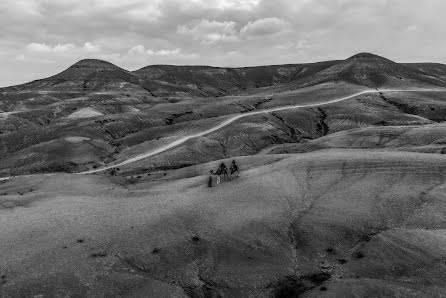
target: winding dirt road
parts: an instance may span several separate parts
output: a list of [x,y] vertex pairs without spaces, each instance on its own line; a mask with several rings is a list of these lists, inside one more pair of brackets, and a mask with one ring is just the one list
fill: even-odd
[[156,149],[136,156],[128,159],[122,162],[105,167],[93,170],[77,173],[80,174],[88,174],[100,172],[113,168],[121,166],[141,160],[166,151],[179,145],[191,139],[209,134],[220,129],[241,118],[266,113],[301,108],[305,108],[321,106],[335,103],[366,94],[384,92],[446,92],[446,89],[407,89],[403,90],[393,89],[384,89],[380,90],[367,90],[343,97],[320,103],[299,105],[292,105],[277,107],[266,109],[253,111],[242,114],[237,114],[229,118],[217,125],[204,131],[186,136]]
[[[434,89],[423,89],[418,89],[372,89],[366,90],[347,96],[319,103],[299,105],[291,105],[259,110],[249,112],[241,114],[236,114],[217,125],[213,127],[198,133],[188,135],[170,143],[162,146],[154,150],[133,157],[119,163],[97,169],[76,173],[81,175],[102,172],[117,167],[133,163],[166,151],[186,142],[191,139],[209,134],[222,128],[241,118],[260,114],[286,110],[321,106],[335,103],[354,98],[360,95],[383,92],[446,92],[446,89],[442,89],[438,88]],[[12,176],[8,177],[4,177],[0,178],[0,181],[9,179],[18,176]],[[55,174],[35,174],[38,175],[45,175],[50,176]],[[25,177],[36,175],[19,175]]]

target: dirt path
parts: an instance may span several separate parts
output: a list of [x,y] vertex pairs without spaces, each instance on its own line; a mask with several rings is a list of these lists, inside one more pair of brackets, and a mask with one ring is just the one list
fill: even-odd
[[380,90],[367,90],[343,97],[320,103],[299,105],[292,105],[272,108],[248,112],[246,113],[234,115],[221,123],[213,127],[198,133],[186,136],[166,145],[160,147],[154,150],[136,156],[128,159],[122,162],[98,169],[82,172],[77,174],[88,174],[100,172],[116,167],[122,166],[131,163],[150,157],[168,150],[186,142],[191,139],[209,134],[222,128],[241,118],[260,114],[293,109],[315,107],[336,103],[362,95],[366,94],[384,92],[446,92],[446,89],[413,89],[409,90],[397,89],[382,89]]
[[[78,173],[76,173],[81,175],[96,173],[108,170],[117,167],[132,163],[155,155],[166,151],[186,142],[191,139],[209,134],[222,128],[241,118],[260,114],[293,109],[315,107],[336,103],[362,95],[383,92],[446,92],[446,89],[382,89],[366,90],[347,96],[319,103],[299,105],[291,105],[260,110],[253,111],[241,114],[236,114],[217,125],[201,132],[189,135],[155,149],[128,159],[122,162],[101,168]],[[4,177],[0,178],[0,181],[9,179],[16,176]],[[24,177],[35,176],[33,175],[19,175]],[[55,174],[43,174],[50,176]]]

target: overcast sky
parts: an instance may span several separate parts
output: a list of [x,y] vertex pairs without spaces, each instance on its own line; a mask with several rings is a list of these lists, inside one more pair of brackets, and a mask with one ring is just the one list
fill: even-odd
[[220,66],[247,66],[271,64],[297,63],[346,58],[358,52],[372,52],[400,62],[424,62],[428,61],[446,63],[446,1],[440,0],[209,0],[0,0],[0,86],[11,85],[49,76],[61,71],[82,58],[97,58],[109,61],[129,70],[134,70],[150,64],[202,64]]

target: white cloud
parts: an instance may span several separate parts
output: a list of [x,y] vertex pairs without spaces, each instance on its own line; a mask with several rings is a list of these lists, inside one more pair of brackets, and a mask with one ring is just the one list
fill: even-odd
[[182,49],[177,48],[173,50],[165,50],[165,49],[157,51],[147,50],[146,53],[148,53],[150,55],[167,56],[176,56],[180,54],[181,50]]
[[303,50],[311,48],[311,46],[308,41],[304,39],[297,42],[293,42],[289,41],[283,44],[276,46],[277,49],[286,50],[295,49],[299,50]]
[[275,34],[282,31],[286,29],[289,24],[285,21],[275,17],[260,19],[249,23],[240,30],[240,35],[247,38],[254,37],[258,37]]
[[144,46],[142,45],[138,45],[133,47],[127,52],[130,54],[144,54],[146,50]]
[[142,45],[137,45],[128,50],[128,54],[133,55],[138,55],[159,56],[178,56],[182,55],[181,50],[180,48],[173,49],[171,50],[167,49],[163,49],[157,50],[147,49]]
[[66,59],[68,58],[75,59],[88,58],[86,57],[101,55],[101,46],[90,42],[86,42],[81,46],[76,45],[72,43],[50,45],[52,44],[40,43],[32,42],[25,46],[23,51],[15,56],[15,60],[21,62],[46,63],[53,63],[62,59]]
[[101,50],[101,46],[96,44],[94,44],[90,42],[86,42],[83,47],[83,49],[87,52],[100,52]]
[[50,52],[61,53],[69,51],[76,47],[74,46],[76,45],[69,43],[71,44],[58,44],[54,46],[48,45],[44,43],[31,43],[26,46],[27,51],[34,52]]
[[163,0],[152,0],[148,1],[142,0],[128,0],[124,1],[106,0],[89,0],[87,4],[77,0],[66,0],[62,1],[58,0],[46,0],[46,8],[61,10],[66,9],[62,12],[65,16],[76,17],[83,17],[88,16],[93,17],[97,16],[102,17],[106,15],[117,20],[121,19],[125,19],[140,22],[153,22],[159,19],[163,15],[159,7]]
[[190,27],[182,25],[183,26],[178,26],[177,31],[179,34],[191,36],[195,40],[200,40],[202,44],[213,44],[219,42],[233,42],[238,40],[237,32],[236,27],[237,23],[232,21],[228,21],[220,22],[219,21],[203,19],[199,23],[194,26]]
[[261,0],[189,0],[187,1],[182,1],[178,4],[184,9],[189,10],[200,8],[198,9],[213,10],[236,10],[249,11],[253,9],[260,4]]

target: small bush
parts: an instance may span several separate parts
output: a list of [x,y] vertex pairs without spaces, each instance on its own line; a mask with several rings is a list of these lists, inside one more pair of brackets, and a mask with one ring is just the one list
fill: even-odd
[[354,253],[353,256],[353,257],[357,259],[361,259],[365,257],[364,253],[360,251],[358,251]]
[[100,250],[91,254],[91,257],[95,258],[100,257],[105,257],[107,256],[107,252],[103,250]]

